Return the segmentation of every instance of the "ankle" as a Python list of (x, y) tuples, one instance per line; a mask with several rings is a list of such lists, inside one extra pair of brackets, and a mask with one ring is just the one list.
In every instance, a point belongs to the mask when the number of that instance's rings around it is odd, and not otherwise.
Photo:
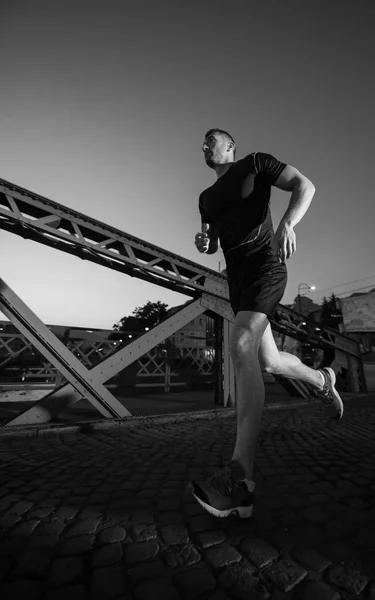
[(244, 476), (244, 478), (248, 481), (252, 481), (253, 473), (253, 466), (248, 464), (248, 463), (239, 457), (233, 455), (232, 460), (238, 462), (241, 466), (243, 470)]
[(321, 391), (323, 390), (325, 383), (325, 379), (323, 374), (319, 368), (317, 371), (317, 373), (319, 377), (319, 381), (317, 385), (318, 389)]

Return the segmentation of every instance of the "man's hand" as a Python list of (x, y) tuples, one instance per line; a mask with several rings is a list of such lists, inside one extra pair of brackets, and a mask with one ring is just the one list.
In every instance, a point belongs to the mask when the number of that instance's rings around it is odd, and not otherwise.
[(199, 252), (204, 253), (208, 252), (210, 241), (210, 239), (207, 232), (208, 232), (208, 225), (204, 223), (202, 225), (202, 231), (196, 234), (195, 239), (195, 244)]
[(274, 239), (274, 246), (276, 253), (279, 258), (280, 262), (285, 262), (285, 260), (289, 259), (296, 250), (296, 238), (295, 233), (292, 226), (284, 222), (281, 222), (275, 234)]

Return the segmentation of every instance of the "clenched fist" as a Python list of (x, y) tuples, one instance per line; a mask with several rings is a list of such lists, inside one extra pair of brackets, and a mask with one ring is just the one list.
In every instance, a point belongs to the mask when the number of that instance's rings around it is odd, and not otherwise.
[(202, 224), (202, 231), (196, 234), (195, 239), (195, 244), (199, 252), (204, 253), (208, 252), (210, 241), (210, 239), (207, 232), (209, 227), (207, 224)]

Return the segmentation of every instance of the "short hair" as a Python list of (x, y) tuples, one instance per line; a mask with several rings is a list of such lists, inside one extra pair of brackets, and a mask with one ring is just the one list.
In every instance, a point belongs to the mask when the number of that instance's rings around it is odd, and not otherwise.
[(218, 133), (224, 136), (230, 141), (234, 144), (233, 153), (235, 159), (236, 151), (236, 146), (235, 141), (231, 135), (227, 132), (221, 129), (217, 128), (213, 128), (208, 130), (205, 134), (205, 138), (206, 138), (215, 133)]

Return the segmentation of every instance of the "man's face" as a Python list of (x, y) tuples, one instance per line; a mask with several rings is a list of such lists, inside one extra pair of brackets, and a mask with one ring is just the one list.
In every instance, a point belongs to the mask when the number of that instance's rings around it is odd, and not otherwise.
[(211, 166), (215, 164), (222, 164), (227, 162), (228, 158), (228, 152), (230, 152), (229, 143), (227, 139), (218, 133), (214, 133), (205, 138), (202, 148), (205, 157), (205, 161), (208, 166)]

